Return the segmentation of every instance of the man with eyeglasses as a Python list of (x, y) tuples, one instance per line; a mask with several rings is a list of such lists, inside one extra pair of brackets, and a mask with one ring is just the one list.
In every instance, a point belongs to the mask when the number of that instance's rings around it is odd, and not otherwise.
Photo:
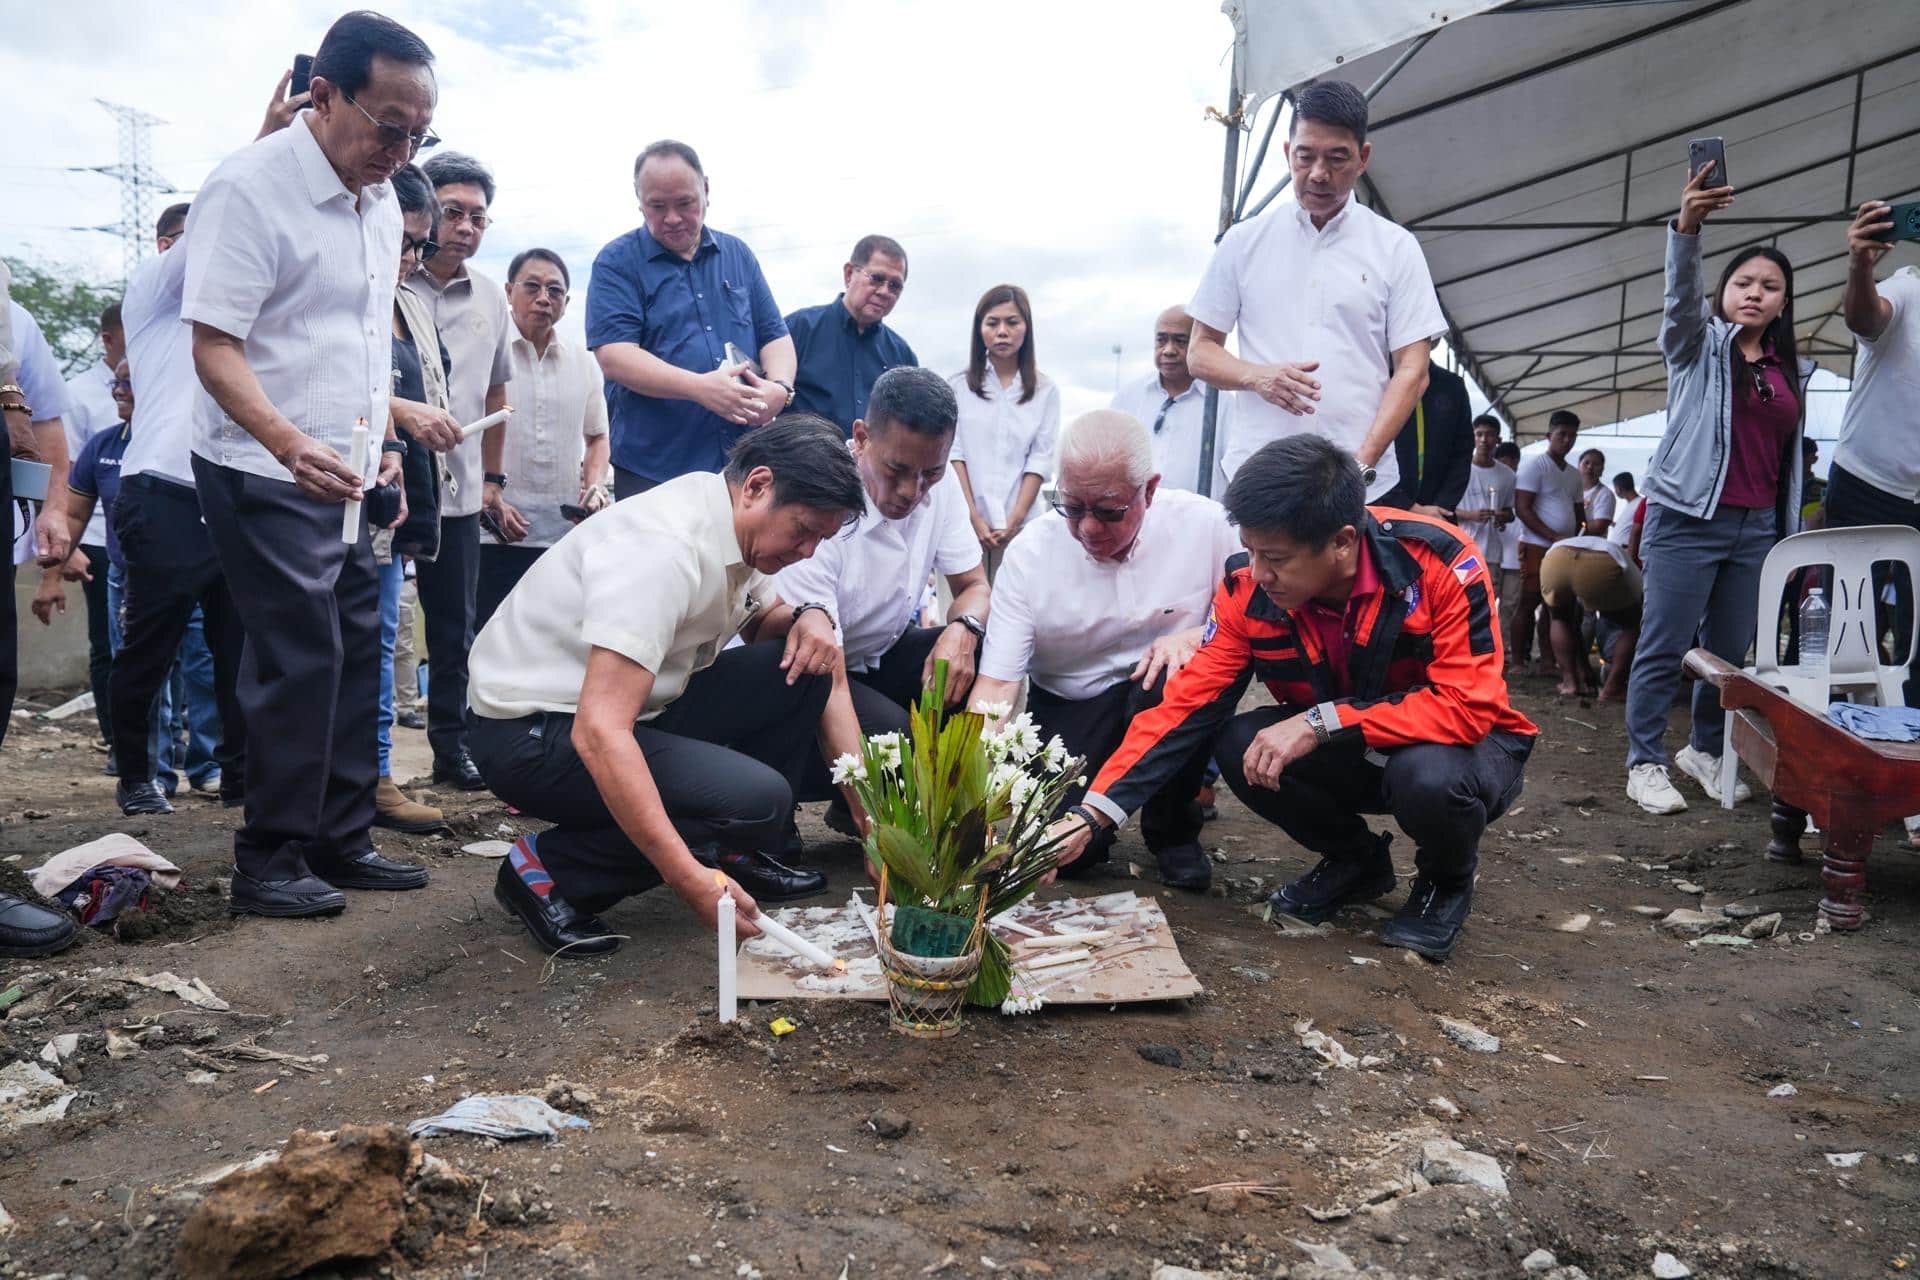
[(706, 226), (709, 186), (696, 151), (685, 143), (664, 139), (647, 146), (636, 159), (633, 176), (645, 224), (605, 245), (595, 260), (587, 298), (586, 336), (607, 381), (616, 498), (623, 499), (685, 473), (721, 471), (731, 445), (748, 430), (769, 424), (794, 400), (795, 347), (754, 254), (742, 240)]
[[(484, 784), (467, 751), (465, 717), (468, 655), (475, 635), (483, 511), (498, 525), (504, 523), (501, 507), (510, 476), (503, 460), (509, 424), (502, 424), (446, 453), (438, 555), (416, 562), (417, 587), (424, 618), (431, 677), (428, 690), (428, 739), (433, 753), (432, 780), (464, 790), (483, 790)], [(506, 384), (513, 376), (511, 345), (514, 329), (505, 292), (469, 263), (483, 242), (496, 189), (492, 173), (471, 155), (444, 152), (422, 165), (441, 207), (436, 252), (423, 262), (403, 287), (426, 302), (448, 356), (448, 410), (460, 424), (470, 423), (507, 405)]]
[[(1125, 413), (1105, 409), (1079, 417), (1061, 433), (1057, 448), (1059, 478), (1051, 512), (1032, 524), (1010, 545), (993, 586), (993, 605), (971, 705), (1015, 701), (1023, 679), (1031, 679), (1028, 704), (1044, 738), (1057, 733), (1072, 754), (1085, 757), (1090, 778), (1119, 746), (1136, 716), (1158, 703), (1167, 681), (1200, 647), (1214, 589), (1238, 543), (1219, 502), (1163, 485), (1154, 467), (1149, 427)], [(1142, 834), (1168, 886), (1203, 892), (1210, 884), (1211, 864), (1197, 841), (1204, 817), (1195, 799), (1208, 764), (1206, 743), (1195, 743), (1183, 754), (1143, 807)], [(1109, 834), (1072, 872), (1083, 875), (1106, 860), (1112, 841)], [(1065, 802), (1078, 802), (1083, 789), (1075, 789)]]
[(511, 430), (506, 433), (501, 469), (513, 478), (512, 500), (500, 496), (491, 508), (498, 525), (482, 531), (477, 611), (474, 626), (477, 634), (536, 560), (578, 521), (604, 507), (612, 498), (606, 484), (608, 465), (607, 411), (601, 372), (589, 351), (555, 332), (570, 300), (570, 276), (565, 262), (551, 249), (533, 248), (516, 255), (510, 263), (506, 292), (516, 333), (511, 344), (512, 371), (519, 401)]
[(1115, 394), (1109, 407), (1125, 413), (1150, 426), (1155, 466), (1164, 487), (1217, 494), (1224, 492), (1226, 477), (1224, 463), (1234, 397), (1222, 394), (1218, 399), (1214, 453), (1214, 474), (1203, 490), (1200, 467), (1206, 385), (1194, 378), (1187, 365), (1192, 322), (1182, 306), (1170, 306), (1158, 315), (1153, 330), (1154, 372), (1123, 386)]
[(885, 322), (905, 290), (908, 270), (906, 253), (897, 241), (882, 235), (866, 235), (857, 242), (843, 270), (844, 292), (833, 301), (793, 312), (784, 319), (797, 353), (793, 407), (833, 420), (851, 438), (854, 424), (868, 417), (868, 399), (875, 381), (888, 369), (919, 364), (911, 347)]
[[(364, 506), (355, 527), (343, 531), (343, 504), (399, 477), (401, 453), (389, 414), (392, 310), (404, 220), (388, 179), (433, 137), (428, 129), (437, 99), (431, 51), (413, 32), (380, 15), (356, 10), (333, 23), (314, 58), (309, 103), (289, 124), (225, 160), (204, 183), (189, 212), (181, 318), (192, 325), (193, 357), (203, 391), (195, 405), (191, 466), (205, 522), (246, 634), (237, 696), (250, 740), (244, 821), (235, 834), (230, 910), (279, 917), (333, 914), (347, 906), (342, 888), (396, 890), (424, 887), (426, 870), (383, 858), (370, 842), (377, 778), (374, 752), (379, 676), (378, 584)], [(350, 460), (356, 422), (386, 442), (357, 470)], [(431, 435), (428, 445), (445, 449), (455, 441)]]

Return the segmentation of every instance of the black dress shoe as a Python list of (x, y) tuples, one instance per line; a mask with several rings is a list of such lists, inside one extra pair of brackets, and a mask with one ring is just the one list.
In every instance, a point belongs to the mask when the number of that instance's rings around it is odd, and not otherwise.
[(824, 813), (823, 822), (828, 829), (858, 842), (863, 842), (864, 838), (853, 818), (851, 811), (844, 798), (837, 795)]
[(280, 918), (304, 917), (337, 914), (346, 907), (346, 896), (329, 883), (311, 874), (292, 879), (264, 881), (256, 879), (236, 869), (232, 877), (229, 910), (234, 914), (251, 914)]
[(1472, 907), (1472, 880), (1451, 888), (1441, 886), (1423, 876), (1415, 878), (1407, 901), (1382, 931), (1381, 940), (1385, 945), (1406, 948), (1435, 961), (1445, 961), (1455, 946)]
[(1379, 838), (1373, 853), (1339, 858), (1322, 858), (1315, 868), (1270, 896), (1269, 903), (1274, 909), (1311, 924), (1318, 924), (1330, 918), (1346, 905), (1375, 899), (1393, 890), (1397, 882), (1387, 851), (1388, 838)]
[(520, 921), (542, 948), (549, 953), (567, 958), (587, 958), (611, 953), (619, 949), (621, 942), (606, 924), (596, 916), (581, 912), (571, 903), (553, 893), (544, 899), (533, 893), (514, 871), (509, 860), (503, 860), (496, 875), (494, 897), (503, 908)]
[(410, 890), (425, 887), (429, 879), (427, 868), (386, 859), (377, 850), (368, 849), (357, 854), (341, 858), (309, 857), (308, 862), (315, 875), (337, 888), (372, 890)]
[(1163, 883), (1172, 888), (1204, 893), (1210, 886), (1212, 864), (1203, 848), (1197, 843), (1189, 843), (1154, 850)]
[(58, 952), (71, 945), (78, 935), (78, 927), (72, 917), (63, 911), (52, 909), (15, 895), (0, 893), (0, 956), (24, 958), (44, 957)]
[(116, 785), (116, 798), (125, 816), (168, 814), (175, 811), (157, 782), (150, 780), (145, 782), (129, 784), (123, 781)]
[(776, 902), (805, 897), (822, 892), (827, 886), (827, 876), (819, 871), (805, 871), (790, 867), (768, 855), (759, 853), (723, 853), (709, 846), (693, 849), (694, 857), (704, 865), (723, 871), (758, 901)]
[(394, 722), (401, 727), (412, 730), (423, 730), (426, 726), (425, 720), (417, 710), (407, 708), (396, 712)]
[(466, 750), (462, 749), (455, 757), (435, 757), (431, 775), (431, 782), (449, 784), (460, 791), (483, 791), (488, 786)]

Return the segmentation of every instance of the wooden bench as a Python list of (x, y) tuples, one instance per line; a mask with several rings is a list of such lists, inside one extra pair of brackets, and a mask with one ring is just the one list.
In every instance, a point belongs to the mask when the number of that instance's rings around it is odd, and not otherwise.
[(1774, 860), (1799, 861), (1798, 843), (1804, 815), (1811, 814), (1827, 841), (1821, 874), (1825, 892), (1819, 911), (1834, 929), (1856, 930), (1862, 922), (1866, 862), (1877, 835), (1888, 823), (1920, 809), (1920, 744), (1876, 741), (1858, 737), (1708, 651), (1697, 647), (1686, 656), (1686, 668), (1715, 686), (1732, 722), (1727, 746), (1774, 792), (1773, 843), (1767, 853)]

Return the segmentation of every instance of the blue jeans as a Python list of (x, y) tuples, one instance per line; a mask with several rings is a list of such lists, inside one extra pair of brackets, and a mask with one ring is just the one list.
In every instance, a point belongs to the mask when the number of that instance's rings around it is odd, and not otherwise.
[[(1774, 510), (1720, 507), (1711, 519), (1699, 519), (1649, 501), (1642, 538), (1645, 569), (1642, 625), (1630, 675), (1625, 718), (1629, 739), (1628, 766), (1669, 763), (1664, 739), (1673, 702), (1681, 683), (1685, 653), (1697, 645), (1740, 667), (1755, 636), (1761, 563), (1777, 539)], [(1724, 715), (1717, 690), (1707, 681), (1696, 681), (1692, 696), (1690, 745), (1717, 758), (1723, 751)]]
[(221, 742), (222, 727), (215, 692), (213, 657), (206, 641), (201, 609), (195, 607), (181, 641), (169, 683), (173, 713), (172, 731), (176, 739), (185, 736), (184, 771), (193, 784), (202, 788), (220, 777), (221, 769), (215, 757)]
[(379, 777), (391, 776), (392, 727), (394, 720), (394, 654), (398, 625), (400, 600), (404, 583), (404, 560), (396, 554), (388, 564), (378, 565), (380, 626), (380, 675), (377, 723), (377, 750)]
[[(171, 674), (157, 696), (158, 707), (152, 721), (149, 751), (154, 770), (153, 780), (170, 796), (176, 791), (179, 779), (173, 767), (174, 745), (171, 687), (174, 678)], [(123, 642), (121, 622), (125, 589), (125, 570), (118, 564), (112, 564), (108, 571), (108, 604), (109, 642), (113, 653), (117, 655)]]

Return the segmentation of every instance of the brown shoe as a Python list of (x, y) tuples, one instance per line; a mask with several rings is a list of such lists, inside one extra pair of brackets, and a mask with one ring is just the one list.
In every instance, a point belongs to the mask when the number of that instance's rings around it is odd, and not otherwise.
[(441, 810), (413, 801), (402, 792), (388, 775), (379, 779), (376, 795), (376, 810), (374, 825), (407, 833), (429, 833), (447, 829), (448, 825)]

